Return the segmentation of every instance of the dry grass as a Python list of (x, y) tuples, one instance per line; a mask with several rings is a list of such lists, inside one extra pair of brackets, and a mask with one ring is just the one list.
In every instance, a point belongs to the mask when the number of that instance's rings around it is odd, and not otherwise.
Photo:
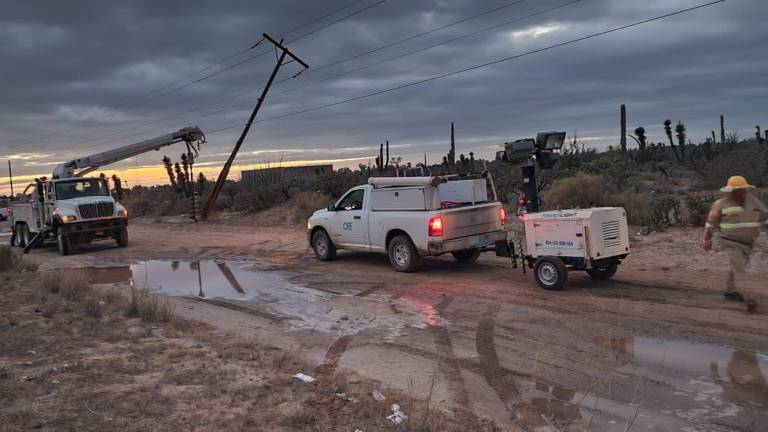
[(40, 286), (45, 290), (52, 293), (58, 293), (68, 300), (77, 301), (82, 300), (88, 292), (90, 288), (87, 274), (82, 270), (66, 271), (58, 270), (43, 273), (40, 280)]
[(101, 318), (104, 312), (106, 306), (106, 302), (95, 292), (91, 292), (85, 297), (84, 302), (84, 310), (87, 316), (94, 318)]
[(8, 271), (15, 270), (21, 272), (33, 272), (37, 271), (40, 265), (39, 261), (35, 258), (27, 257), (17, 253), (15, 253), (12, 247), (8, 245), (0, 245), (0, 271)]
[(125, 314), (130, 317), (139, 317), (142, 321), (151, 323), (162, 322), (171, 322), (175, 313), (175, 306), (166, 299), (160, 296), (153, 294), (146, 290), (138, 290), (132, 287), (131, 292), (131, 296), (125, 307)]
[(0, 245), (0, 271), (7, 271), (12, 269), (16, 267), (17, 258), (14, 254), (10, 246), (4, 245)]

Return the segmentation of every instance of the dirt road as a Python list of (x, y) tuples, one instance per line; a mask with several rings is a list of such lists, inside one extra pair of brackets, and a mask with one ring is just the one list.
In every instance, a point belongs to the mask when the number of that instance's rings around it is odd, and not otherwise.
[[(335, 262), (316, 262), (300, 227), (284, 226), (260, 227), (238, 218), (226, 222), (193, 225), (174, 221), (133, 220), (130, 247), (120, 250), (105, 242), (82, 247), (75, 256), (59, 257), (52, 246), (33, 251), (46, 268), (89, 267), (94, 282), (124, 285), (131, 283), (175, 296), (179, 312), (267, 344), (300, 350), (308, 360), (329, 369), (347, 369), (420, 397), (428, 397), (439, 407), (460, 416), (487, 418), (510, 430), (613, 430), (768, 431), (768, 302), (760, 314), (747, 315), (742, 305), (722, 300), (724, 255), (702, 253), (697, 246), (698, 231), (679, 229), (633, 238), (633, 253), (612, 281), (598, 282), (578, 273), (572, 274), (567, 292), (548, 292), (537, 288), (531, 274), (512, 269), (508, 261), (486, 254), (474, 265), (461, 267), (448, 258), (428, 259), (420, 273), (403, 274), (392, 271), (383, 255), (341, 253)], [(763, 258), (760, 279), (765, 282), (768, 270)]]

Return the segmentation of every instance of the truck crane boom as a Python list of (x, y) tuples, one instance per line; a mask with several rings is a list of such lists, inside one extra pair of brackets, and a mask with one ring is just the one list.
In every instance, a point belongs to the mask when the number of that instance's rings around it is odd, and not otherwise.
[(186, 143), (189, 149), (194, 150), (193, 143), (206, 143), (204, 133), (197, 127), (185, 127), (175, 132), (155, 138), (124, 146), (104, 152), (72, 160), (59, 165), (53, 170), (53, 179), (81, 177), (102, 167), (137, 155), (171, 145), (182, 141)]

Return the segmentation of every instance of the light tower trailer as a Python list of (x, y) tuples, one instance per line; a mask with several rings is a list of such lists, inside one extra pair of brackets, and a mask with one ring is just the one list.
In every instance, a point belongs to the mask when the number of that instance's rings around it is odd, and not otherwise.
[(533, 269), (534, 277), (540, 287), (550, 290), (563, 290), (566, 284), (569, 271), (586, 271), (593, 279), (608, 279), (616, 273), (618, 266), (628, 255), (630, 251), (626, 212), (623, 208), (611, 207), (549, 211), (539, 212), (540, 202), (536, 180), (536, 169), (552, 169), (560, 157), (558, 152), (565, 139), (565, 132), (539, 133), (536, 139), (519, 140), (505, 145), (505, 150), (497, 152), (497, 161), (522, 167), (523, 176), (523, 200), (527, 211), (519, 215), (524, 225), (524, 234), (495, 243), (497, 256), (511, 257), (515, 263), (519, 260), (523, 262), (523, 270), (527, 267)]

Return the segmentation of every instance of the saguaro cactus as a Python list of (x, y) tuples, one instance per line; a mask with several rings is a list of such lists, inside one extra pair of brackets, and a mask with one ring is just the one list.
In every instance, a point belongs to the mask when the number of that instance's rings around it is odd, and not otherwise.
[(621, 133), (620, 142), (620, 147), (623, 152), (626, 152), (627, 148), (626, 142), (627, 134), (627, 122), (626, 107), (623, 103), (620, 108)]
[(726, 138), (725, 133), (724, 116), (722, 113), (720, 116), (720, 132), (721, 144), (725, 144), (725, 140)]
[(385, 167), (388, 168), (390, 163), (389, 143), (389, 142), (390, 141), (386, 140), (386, 152)]
[(450, 139), (451, 137), (450, 151), (449, 151), (447, 159), (450, 166), (454, 166), (455, 164), (455, 145), (454, 128), (454, 124), (455, 123), (451, 122), (451, 132)]

